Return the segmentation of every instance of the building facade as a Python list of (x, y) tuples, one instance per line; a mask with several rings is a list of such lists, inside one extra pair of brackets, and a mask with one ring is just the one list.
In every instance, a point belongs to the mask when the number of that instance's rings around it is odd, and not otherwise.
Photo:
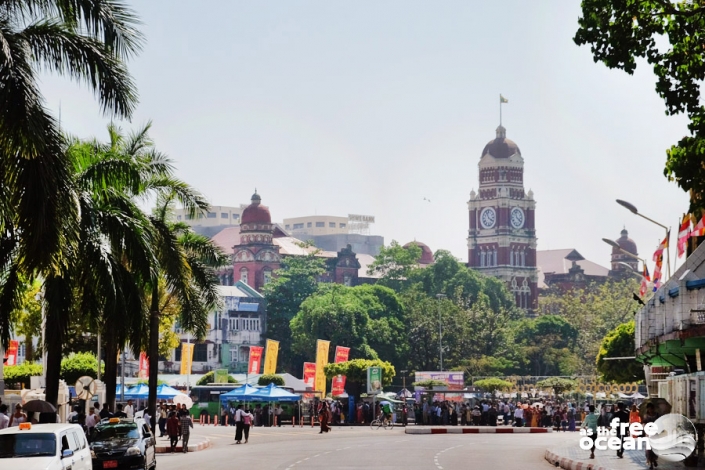
[(496, 131), (496, 138), (489, 142), (483, 150), (479, 164), (479, 192), (472, 191), (468, 203), (469, 218), (468, 247), (468, 266), (490, 276), (494, 276), (503, 280), (515, 297), (516, 305), (531, 315), (537, 307), (538, 291), (537, 259), (536, 254), (537, 241), (535, 227), (535, 202), (532, 191), (524, 192), (524, 160), (517, 145), (506, 137), (506, 129), (500, 125)]
[(624, 278), (633, 276), (633, 273), (639, 273), (639, 263), (637, 247), (635, 242), (628, 237), (628, 232), (625, 227), (621, 232), (620, 237), (615, 241), (620, 247), (613, 247), (611, 257), (611, 268), (608, 276), (615, 278)]

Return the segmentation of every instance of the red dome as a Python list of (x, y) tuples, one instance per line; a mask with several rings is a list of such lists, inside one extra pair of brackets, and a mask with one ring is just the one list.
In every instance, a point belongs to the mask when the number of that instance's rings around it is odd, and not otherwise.
[(433, 264), (434, 260), (433, 254), (430, 248), (425, 244), (421, 242), (414, 241), (408, 243), (404, 245), (404, 248), (407, 248), (413, 244), (421, 248), (422, 252), (421, 256), (419, 260), (419, 264), (424, 265)]
[(261, 204), (261, 197), (255, 192), (251, 200), (251, 204), (243, 212), (241, 216), (241, 224), (271, 224), (271, 216), (268, 207)]
[[(620, 247), (622, 249), (634, 255), (638, 255), (636, 243), (628, 237), (628, 232), (625, 228), (621, 232), (621, 237), (615, 241)], [(613, 247), (612, 254), (615, 255), (624, 255), (621, 251), (615, 247)]]
[(515, 154), (521, 154), (521, 153), (516, 143), (511, 140), (506, 138), (506, 129), (501, 126), (497, 128), (496, 134), (496, 138), (490, 141), (483, 149), (481, 157), (483, 157), (488, 153), (497, 158), (508, 158)]

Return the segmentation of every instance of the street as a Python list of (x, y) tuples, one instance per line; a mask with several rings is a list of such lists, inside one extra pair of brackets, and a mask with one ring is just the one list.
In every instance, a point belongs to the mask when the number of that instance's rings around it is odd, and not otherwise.
[(319, 468), (350, 469), (390, 468), (401, 469), (448, 470), (473, 468), (505, 470), (518, 469), (548, 469), (552, 467), (544, 458), (545, 448), (577, 442), (577, 433), (527, 434), (407, 435), (402, 428), (373, 430), (368, 427), (336, 427), (328, 434), (318, 434), (318, 429), (307, 427), (256, 428), (251, 432), (248, 444), (234, 445), (234, 427), (201, 427), (197, 425), (191, 440), (201, 435), (211, 440), (214, 446), (206, 450), (187, 454), (159, 454), (158, 464), (161, 469), (179, 470), (235, 468), (292, 470)]

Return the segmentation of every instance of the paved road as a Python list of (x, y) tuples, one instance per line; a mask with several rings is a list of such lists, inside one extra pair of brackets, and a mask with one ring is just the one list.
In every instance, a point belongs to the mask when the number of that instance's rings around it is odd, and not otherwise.
[(450, 470), (471, 468), (497, 470), (528, 469), (553, 469), (544, 459), (545, 448), (577, 443), (577, 434), (527, 434), (405, 435), (403, 428), (371, 430), (367, 427), (336, 427), (329, 434), (319, 435), (318, 430), (308, 427), (256, 428), (251, 432), (249, 444), (234, 445), (234, 428), (216, 427), (197, 427), (194, 435), (206, 436), (213, 441), (213, 447), (205, 451), (173, 455), (160, 455), (157, 460), (160, 470), (228, 469), (241, 468), (249, 470), (262, 469), (296, 470), (305, 469), (399, 469)]

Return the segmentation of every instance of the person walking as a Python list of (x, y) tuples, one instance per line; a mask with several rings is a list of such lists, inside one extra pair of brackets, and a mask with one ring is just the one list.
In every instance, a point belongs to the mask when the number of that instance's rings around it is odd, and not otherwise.
[(8, 427), (20, 426), (18, 425), (27, 421), (27, 414), (23, 413), (21, 404), (18, 403), (15, 408), (15, 412), (10, 416), (9, 424)]
[[(636, 405), (632, 405), (631, 410), (629, 414), (629, 419), (630, 427), (632, 423), (641, 423), (641, 418), (638, 409)], [(636, 435), (632, 435), (633, 439), (639, 437)]]
[[(655, 408), (653, 403), (649, 402), (646, 406), (646, 411), (645, 416), (642, 422), (644, 426), (649, 423), (655, 422), (658, 418)], [(650, 469), (652, 469), (659, 466), (657, 461), (658, 457), (651, 449), (647, 448), (646, 451), (646, 459)]]
[(0, 404), (0, 429), (4, 429), (8, 427), (9, 427), (9, 423), (10, 419), (7, 415), (8, 407), (6, 404)]
[(170, 441), (171, 452), (174, 453), (179, 439), (180, 424), (179, 420), (176, 416), (176, 412), (171, 412), (168, 419), (167, 418), (166, 428)]
[(328, 426), (329, 418), (328, 406), (326, 402), (322, 400), (320, 407), (319, 414), (320, 430), (319, 434), (325, 432), (330, 432), (330, 427)]
[(160, 436), (158, 437), (162, 437), (166, 434), (166, 424), (168, 417), (168, 412), (166, 404), (163, 401), (158, 412), (158, 425), (160, 432)]
[(629, 414), (626, 410), (623, 402), (618, 402), (617, 406), (617, 410), (614, 414), (614, 418), (618, 420), (619, 422), (617, 430), (617, 436), (620, 440), (620, 446), (617, 451), (617, 455), (619, 458), (623, 458), (624, 448), (624, 438), (628, 435), (628, 431), (622, 432), (621, 425), (623, 423), (629, 423)]
[(133, 419), (134, 417), (134, 411), (133, 400), (129, 399), (127, 404), (124, 408), (123, 410), (127, 416), (128, 419)]
[(593, 442), (591, 449), (590, 459), (594, 459), (595, 441), (598, 436), (597, 435), (598, 420), (599, 418), (597, 414), (595, 414), (595, 409), (594, 405), (589, 405), (588, 412), (584, 419), (582, 423), (581, 428), (589, 430), (589, 436)]
[(254, 415), (250, 412), (247, 408), (242, 415), (243, 423), (243, 434), (245, 439), (244, 443), (247, 444), (249, 439), (249, 432), (251, 425), (252, 427)]
[(252, 423), (253, 415), (243, 409), (243, 404), (238, 404), (236, 410), (234, 420), (235, 420), (236, 430), (235, 439), (237, 445), (242, 443), (243, 434), (245, 431), (246, 419), (247, 417), (247, 433), (245, 436), (245, 442), (246, 444), (248, 439), (249, 433), (249, 429)]
[(189, 414), (181, 412), (182, 413), (179, 419), (179, 423), (181, 428), (182, 441), (182, 445), (183, 453), (188, 453), (188, 443), (190, 435), (190, 429), (193, 428), (193, 423)]

